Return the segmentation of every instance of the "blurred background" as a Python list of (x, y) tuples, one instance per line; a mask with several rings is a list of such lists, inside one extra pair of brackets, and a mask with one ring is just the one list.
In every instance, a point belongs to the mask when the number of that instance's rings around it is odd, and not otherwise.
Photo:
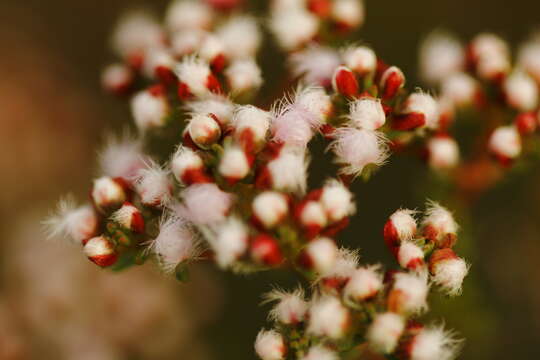
[[(99, 71), (113, 58), (108, 46), (109, 34), (120, 13), (138, 4), (162, 12), (168, 1), (101, 0), (85, 1), (51, 0), (0, 0), (0, 359), (255, 359), (251, 345), (259, 328), (264, 326), (267, 309), (259, 307), (261, 293), (267, 291), (270, 282), (287, 288), (297, 282), (287, 274), (277, 273), (237, 277), (202, 266), (196, 268), (190, 284), (179, 284), (160, 275), (150, 265), (118, 275), (100, 271), (76, 249), (44, 243), (40, 222), (61, 194), (71, 190), (84, 199), (95, 170), (95, 154), (105, 130), (118, 130), (129, 118), (127, 105), (101, 92)], [(525, 173), (516, 173), (471, 203), (457, 205), (462, 229), (458, 251), (473, 264), (462, 296), (454, 299), (434, 298), (430, 319), (442, 319), (468, 341), (460, 359), (540, 358), (540, 166), (534, 165)], [(540, 2), (533, 0), (447, 0), (367, 1), (368, 20), (357, 39), (369, 43), (384, 59), (405, 69), (411, 87), (422, 84), (415, 80), (418, 43), (431, 29), (444, 27), (466, 39), (485, 29), (501, 34), (514, 47), (540, 24)], [(367, 184), (359, 182), (354, 185), (359, 211), (350, 228), (342, 235), (348, 245), (361, 248), (363, 261), (393, 264), (382, 242), (382, 228), (387, 217), (400, 206), (422, 208), (426, 195), (438, 201), (437, 182), (417, 159), (396, 157)], [(277, 70), (279, 60), (262, 56), (262, 62), (267, 73)], [(311, 181), (318, 184), (324, 177), (323, 170), (314, 168)]]

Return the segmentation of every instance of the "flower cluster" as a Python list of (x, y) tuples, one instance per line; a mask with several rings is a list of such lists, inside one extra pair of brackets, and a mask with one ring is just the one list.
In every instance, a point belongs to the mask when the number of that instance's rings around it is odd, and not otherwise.
[(269, 317), (275, 324), (275, 330), (262, 330), (257, 337), (254, 348), (262, 360), (285, 359), (288, 353), (299, 359), (339, 359), (342, 355), (357, 351), (362, 345), (367, 344), (366, 351), (388, 355), (392, 354), (398, 359), (430, 360), (455, 358), (460, 343), (451, 332), (443, 330), (442, 325), (422, 325), (416, 318), (427, 310), (427, 296), (431, 289), (437, 287), (449, 295), (458, 295), (469, 266), (452, 251), (457, 238), (457, 226), (450, 212), (436, 203), (429, 202), (422, 221), (418, 224), (413, 210), (401, 209), (391, 215), (384, 228), (384, 241), (402, 269), (383, 272), (380, 265), (360, 265), (358, 253), (341, 247), (329, 266), (319, 269), (314, 281), (310, 300), (306, 299), (304, 291), (298, 289), (291, 292), (276, 290), (266, 296), (267, 301), (274, 304)]

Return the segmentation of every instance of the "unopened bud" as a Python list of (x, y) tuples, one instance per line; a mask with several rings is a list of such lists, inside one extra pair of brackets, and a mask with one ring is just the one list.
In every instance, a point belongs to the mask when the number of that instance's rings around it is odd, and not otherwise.
[(398, 67), (392, 66), (386, 70), (383, 74), (381, 78), (380, 85), (382, 99), (386, 100), (394, 98), (398, 92), (405, 84), (405, 77), (403, 73)]
[(209, 178), (205, 173), (203, 160), (196, 152), (186, 147), (180, 146), (179, 147), (171, 159), (171, 169), (176, 179), (182, 184), (189, 185), (196, 183), (203, 183), (210, 182)]
[(460, 294), (463, 281), (468, 272), (468, 267), (465, 261), (457, 256), (452, 249), (447, 248), (445, 249), (436, 250), (431, 256), (429, 263), (430, 271), (433, 276), (433, 281), (444, 290), (447, 294), (452, 296)]
[(440, 247), (452, 247), (455, 243), (457, 239), (457, 234), (458, 226), (454, 219), (452, 213), (445, 208), (434, 202), (429, 202), (427, 206), (426, 214), (422, 222), (424, 236), (429, 240), (433, 242)]
[(115, 251), (114, 246), (110, 240), (104, 236), (99, 236), (89, 239), (84, 245), (84, 252), (88, 259), (95, 263), (97, 265), (101, 267), (107, 267), (112, 265), (117, 262), (118, 257)]
[(382, 276), (377, 266), (373, 266), (371, 267), (364, 267), (356, 269), (352, 274), (344, 289), (344, 296), (356, 302), (364, 301), (373, 297), (382, 289), (383, 285)]
[(128, 202), (125, 202), (120, 209), (112, 214), (112, 220), (119, 224), (123, 227), (132, 231), (136, 233), (144, 233), (145, 225), (144, 219), (140, 210), (132, 204)]
[(333, 296), (325, 295), (321, 297), (314, 299), (309, 310), (309, 316), (307, 332), (316, 336), (325, 336), (334, 339), (338, 339), (344, 336), (350, 325), (350, 314), (346, 307), (342, 304), (340, 300)]
[(457, 142), (453, 138), (446, 136), (434, 136), (427, 142), (428, 162), (430, 166), (435, 169), (447, 169), (455, 167), (459, 161), (459, 150)]
[(338, 251), (336, 244), (332, 239), (322, 237), (311, 241), (309, 243), (300, 256), (300, 262), (302, 266), (323, 275), (330, 271), (337, 261)]
[(405, 328), (405, 321), (402, 316), (391, 312), (376, 315), (367, 332), (367, 339), (371, 348), (377, 352), (385, 354), (390, 354), (396, 349), (399, 340)]
[(419, 270), (424, 264), (424, 252), (419, 246), (414, 243), (410, 241), (406, 241), (401, 243), (397, 255), (397, 259), (401, 267), (406, 269), (413, 270)]
[(91, 196), (94, 203), (99, 210), (104, 211), (108, 211), (111, 209), (118, 209), (127, 199), (126, 190), (123, 183), (116, 179), (108, 177), (102, 177), (94, 180)]
[(341, 182), (335, 181), (330, 181), (324, 186), (319, 200), (324, 209), (328, 219), (331, 222), (337, 222), (354, 213), (356, 209), (353, 200), (353, 195)]
[(417, 225), (414, 216), (415, 212), (407, 209), (400, 209), (392, 214), (384, 227), (384, 236), (385, 242), (390, 249), (395, 253), (399, 244), (403, 241), (412, 239), (416, 235)]
[(344, 62), (347, 67), (361, 75), (363, 75), (374, 72), (376, 68), (377, 64), (377, 58), (375, 52), (370, 48), (365, 46), (349, 47), (344, 51), (343, 56)]
[(221, 159), (218, 168), (219, 173), (230, 182), (235, 182), (242, 179), (247, 176), (250, 171), (250, 166), (249, 161), (244, 151), (240, 147), (236, 146), (231, 146), (225, 148)]
[(359, 26), (364, 22), (365, 14), (364, 5), (362, 1), (352, 0), (334, 0), (332, 3), (332, 9), (331, 13), (332, 19), (338, 23), (342, 28), (349, 29), (353, 29)]
[(101, 78), (103, 87), (108, 91), (117, 94), (124, 94), (128, 92), (133, 84), (134, 76), (132, 70), (128, 66), (121, 64), (113, 64), (106, 67), (103, 72)]
[(521, 154), (522, 146), (520, 135), (515, 126), (510, 125), (508, 126), (502, 126), (496, 129), (492, 134), (489, 141), (489, 150), (505, 165), (510, 163)]
[(439, 110), (437, 102), (433, 97), (427, 94), (419, 92), (417, 92), (410, 95), (404, 103), (401, 112), (402, 115), (398, 118), (396, 118), (396, 122), (393, 124), (395, 129), (400, 130), (412, 130), (417, 128), (426, 127), (430, 129), (436, 129), (439, 124)]
[(286, 353), (286, 347), (285, 342), (281, 334), (273, 330), (267, 331), (262, 329), (257, 336), (255, 343), (255, 350), (258, 356), (263, 360), (281, 360), (285, 359)]
[(253, 201), (253, 213), (257, 220), (266, 228), (272, 228), (283, 220), (287, 216), (288, 208), (287, 198), (283, 194), (276, 192), (269, 191), (259, 194)]
[(538, 106), (538, 86), (532, 77), (521, 71), (517, 71), (509, 75), (505, 80), (503, 84), (503, 87), (506, 99), (509, 105), (520, 111), (532, 111)]
[(315, 234), (325, 227), (327, 223), (327, 218), (324, 207), (317, 201), (309, 201), (303, 204), (299, 210), (299, 221), (310, 233)]
[(187, 130), (193, 142), (199, 147), (204, 149), (209, 147), (220, 139), (221, 135), (221, 129), (218, 122), (213, 114), (194, 114), (190, 120), (188, 125)]
[(260, 263), (270, 266), (277, 266), (283, 262), (283, 256), (278, 243), (276, 239), (268, 235), (260, 234), (253, 239), (251, 245), (251, 255), (254, 260)]
[(334, 90), (338, 93), (347, 97), (354, 97), (358, 94), (359, 90), (359, 85), (355, 75), (350, 69), (344, 66), (339, 66), (335, 71), (333, 76), (332, 83)]

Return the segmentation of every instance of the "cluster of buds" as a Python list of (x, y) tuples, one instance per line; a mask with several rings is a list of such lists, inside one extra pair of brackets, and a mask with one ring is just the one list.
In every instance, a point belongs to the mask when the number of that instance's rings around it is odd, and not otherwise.
[(436, 284), (448, 295), (457, 295), (467, 271), (467, 264), (450, 249), (455, 242), (457, 227), (451, 213), (436, 203), (430, 201), (424, 217), (419, 227), (415, 218), (416, 212), (402, 209), (393, 213), (384, 228), (384, 239), (403, 270), (389, 270), (384, 274), (380, 265), (360, 265), (356, 254), (346, 249), (340, 249), (332, 269), (319, 275), (312, 286), (311, 299), (306, 299), (304, 290), (298, 289), (291, 292), (276, 290), (266, 295), (266, 302), (274, 304), (269, 317), (274, 324), (274, 330), (262, 330), (257, 337), (255, 344), (256, 352), (262, 360), (293, 358), (310, 359), (318, 353), (324, 359), (338, 359), (342, 354), (336, 349), (346, 349), (350, 339), (358, 336), (364, 339), (370, 351), (384, 355), (391, 355), (398, 359), (428, 360), (453, 359), (456, 355), (460, 344), (451, 333), (438, 326), (423, 326), (416, 318), (428, 309), (427, 299), (431, 283)]

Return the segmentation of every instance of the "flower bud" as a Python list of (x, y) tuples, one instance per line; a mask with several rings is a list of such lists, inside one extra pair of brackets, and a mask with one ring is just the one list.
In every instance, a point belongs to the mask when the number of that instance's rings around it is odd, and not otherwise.
[(378, 266), (373, 266), (369, 267), (364, 267), (356, 269), (352, 274), (350, 279), (344, 289), (344, 296), (352, 301), (359, 302), (367, 300), (374, 297), (383, 287), (383, 279)]
[(417, 92), (410, 95), (404, 103), (401, 112), (402, 116), (398, 117), (393, 125), (394, 129), (404, 131), (424, 127), (424, 126), (430, 129), (436, 129), (439, 124), (439, 110), (437, 102), (432, 96), (419, 92)]
[(174, 0), (169, 6), (166, 12), (165, 23), (168, 29), (172, 32), (189, 29), (206, 29), (210, 27), (212, 23), (214, 15), (211, 9), (205, 3), (191, 0), (186, 1), (182, 0)]
[(140, 210), (132, 204), (128, 202), (125, 202), (120, 209), (113, 213), (111, 217), (113, 221), (119, 224), (126, 229), (128, 229), (136, 233), (144, 233), (145, 228), (145, 224), (144, 219)]
[(268, 235), (264, 234), (259, 234), (252, 240), (251, 247), (251, 255), (253, 259), (257, 262), (270, 266), (277, 266), (283, 262), (283, 256), (278, 243), (276, 239)]
[(362, 1), (352, 0), (334, 0), (332, 3), (332, 8), (331, 13), (332, 19), (338, 23), (342, 28), (349, 29), (353, 29), (362, 25), (365, 18), (365, 14), (364, 5)]
[(189, 186), (182, 192), (183, 204), (175, 207), (178, 216), (187, 219), (197, 225), (209, 225), (217, 223), (224, 220), (231, 207), (233, 202), (233, 198), (231, 194), (223, 191), (214, 183), (205, 183), (201, 184), (194, 184)]
[(84, 252), (88, 259), (93, 262), (97, 265), (101, 267), (107, 267), (112, 265), (116, 263), (118, 257), (115, 251), (114, 246), (110, 240), (104, 236), (99, 236), (89, 239), (84, 245)]
[(172, 70), (175, 60), (172, 54), (166, 49), (160, 46), (161, 47), (155, 47), (148, 49), (145, 55), (142, 72), (149, 78), (152, 79), (156, 78), (168, 84), (173, 83), (176, 79), (176, 78)]
[(491, 80), (498, 78), (509, 70), (510, 66), (509, 53), (508, 45), (500, 38), (494, 34), (484, 33), (476, 36), (471, 43), (469, 49), (470, 57), (473, 64), (476, 65), (477, 71), (481, 78)]
[(187, 131), (189, 134), (193, 142), (199, 147), (204, 149), (209, 147), (215, 143), (220, 139), (221, 135), (221, 129), (218, 122), (213, 114), (194, 114), (191, 118), (187, 127)]
[(434, 202), (428, 202), (427, 207), (426, 214), (422, 222), (424, 236), (429, 240), (435, 243), (438, 247), (451, 247), (456, 243), (458, 226), (454, 219), (452, 214), (445, 208)]
[(442, 98), (449, 100), (453, 104), (457, 106), (463, 106), (472, 104), (474, 102), (479, 90), (479, 87), (476, 80), (466, 73), (456, 73), (443, 80), (441, 87)]
[(333, 339), (338, 339), (344, 336), (350, 325), (350, 314), (346, 307), (342, 305), (341, 301), (336, 297), (328, 295), (325, 295), (321, 297), (313, 299), (309, 311), (307, 332), (315, 336), (324, 336)]
[(396, 66), (392, 66), (385, 71), (382, 75), (380, 83), (380, 92), (383, 100), (388, 100), (394, 98), (398, 92), (405, 84), (405, 77), (402, 71)]
[(142, 132), (165, 125), (167, 115), (169, 108), (166, 98), (161, 91), (152, 91), (155, 89), (149, 89), (151, 90), (142, 91), (136, 94), (131, 101), (131, 109), (137, 128)]
[(304, 320), (308, 305), (304, 299), (304, 294), (303, 289), (299, 288), (292, 292), (286, 292), (279, 290), (274, 290), (264, 296), (267, 302), (277, 302), (277, 303), (270, 312), (270, 318), (285, 325), (296, 325)]
[(346, 49), (343, 53), (343, 60), (346, 66), (355, 72), (361, 75), (372, 73), (376, 70), (377, 62), (377, 58), (375, 52), (371, 48), (364, 46), (354, 46)]
[(355, 75), (350, 69), (344, 66), (339, 66), (335, 71), (332, 79), (332, 83), (334, 91), (338, 93), (347, 97), (354, 97), (358, 94), (359, 90), (359, 85)]
[(172, 173), (179, 182), (186, 185), (190, 185), (196, 183), (203, 183), (212, 182), (205, 172), (205, 167), (202, 158), (194, 151), (189, 148), (180, 145), (172, 157), (170, 163)]
[(285, 359), (286, 353), (286, 347), (285, 342), (281, 334), (280, 334), (274, 330), (267, 331), (262, 329), (258, 334), (255, 343), (255, 350), (258, 356), (263, 360), (281, 360)]
[(215, 115), (216, 119), (222, 128), (224, 128), (231, 123), (235, 107), (235, 105), (227, 98), (223, 96), (214, 95), (204, 100), (197, 100), (188, 102), (185, 106), (186, 110), (191, 113), (200, 114), (211, 114)]
[(248, 159), (244, 151), (240, 147), (236, 146), (230, 146), (225, 148), (221, 159), (218, 168), (219, 173), (232, 184), (242, 179), (248, 175), (250, 171), (250, 164)]
[(517, 65), (518, 68), (522, 68), (529, 74), (538, 82), (540, 82), (540, 44), (536, 41), (531, 41), (524, 44), (520, 49), (518, 54)]
[(121, 18), (114, 32), (112, 39), (112, 45), (115, 51), (124, 59), (128, 59), (141, 56), (147, 48), (158, 45), (161, 41), (162, 37), (162, 29), (155, 19), (147, 13), (142, 11), (132, 11)]
[(522, 136), (525, 135), (531, 134), (535, 132), (537, 128), (537, 115), (534, 113), (528, 112), (520, 114), (515, 118), (514, 123), (519, 132)]
[(457, 38), (451, 35), (440, 31), (435, 31), (424, 40), (420, 49), (420, 68), (423, 79), (433, 84), (444, 81), (455, 73), (463, 70), (465, 59), (465, 53), (463, 47)]
[(414, 243), (410, 241), (402, 242), (397, 253), (397, 259), (401, 267), (405, 269), (412, 270), (419, 270), (423, 267), (424, 263), (424, 254), (423, 250), (419, 246)]
[(429, 288), (427, 280), (418, 275), (415, 275), (407, 273), (398, 273), (394, 275), (394, 284), (388, 296), (388, 302), (387, 306), (390, 311), (402, 314), (413, 314), (420, 313), (427, 309), (427, 301), (426, 303)]
[(231, 217), (225, 222), (219, 225), (216, 229), (216, 235), (208, 240), (212, 248), (216, 255), (216, 261), (220, 267), (225, 268), (232, 264), (245, 253), (248, 247), (248, 243), (249, 237), (247, 228), (243, 222), (235, 217)]
[(262, 41), (262, 36), (257, 21), (254, 17), (246, 15), (235, 15), (230, 18), (215, 31), (216, 35), (223, 45), (226, 57), (234, 60), (255, 58)]
[(327, 18), (331, 11), (331, 7), (332, 3), (331, 0), (307, 0), (307, 7), (309, 11), (318, 16), (321, 18)]
[(323, 275), (330, 271), (337, 261), (338, 251), (336, 244), (332, 239), (322, 237), (314, 240), (310, 241), (300, 256), (299, 260), (302, 266)]
[[(203, 30), (197, 29), (186, 29), (186, 30), (174, 33), (170, 35), (170, 47), (171, 51), (176, 58), (181, 58), (185, 56), (194, 54), (200, 50), (204, 40), (210, 35)], [(209, 60), (201, 55), (204, 60), (208, 61)]]
[(459, 161), (459, 150), (457, 142), (452, 138), (448, 136), (434, 136), (427, 141), (428, 164), (434, 169), (447, 169), (455, 167)]
[(322, 190), (322, 192), (319, 200), (325, 211), (327, 217), (330, 222), (337, 222), (344, 219), (346, 217), (353, 215), (356, 210), (352, 194), (341, 182), (333, 180), (326, 183)]
[(380, 100), (370, 97), (363, 97), (350, 103), (350, 109), (349, 120), (352, 126), (363, 129), (370, 130), (374, 130), (378, 129), (384, 125), (386, 120), (386, 115)]
[(271, 119), (271, 113), (250, 105), (246, 105), (244, 106), (240, 106), (235, 110), (232, 121), (234, 129), (235, 138), (243, 145), (244, 149), (248, 149), (263, 144), (266, 140), (266, 135), (270, 125)]
[(301, 193), (305, 192), (307, 177), (307, 169), (308, 161), (304, 152), (292, 147), (284, 147), (279, 153), (278, 157), (269, 162), (267, 166), (272, 186), (274, 189), (289, 192)]
[(154, 162), (149, 162), (147, 167), (139, 170), (135, 178), (135, 189), (137, 193), (141, 198), (141, 202), (145, 205), (150, 206), (163, 206), (170, 202), (172, 198), (172, 184), (169, 178), (169, 172)]
[(209, 64), (211, 68), (214, 72), (219, 73), (223, 70), (228, 60), (225, 54), (225, 47), (223, 43), (217, 36), (213, 35), (207, 35), (205, 37), (200, 45), (198, 52), (199, 56)]
[(273, 13), (270, 22), (270, 29), (277, 39), (279, 44), (286, 50), (291, 51), (298, 49), (302, 45), (312, 40), (319, 30), (319, 22), (317, 17), (300, 7), (296, 7), (281, 11), (277, 11)]
[(503, 90), (505, 94), (507, 103), (519, 111), (532, 111), (538, 106), (538, 88), (533, 78), (521, 71), (517, 71), (507, 76), (503, 84)]
[(345, 248), (340, 248), (338, 254), (337, 259), (333, 268), (321, 277), (320, 280), (323, 286), (328, 290), (340, 291), (350, 278), (358, 266), (359, 260), (359, 256), (357, 251), (352, 251)]
[(101, 177), (93, 181), (93, 187), (91, 193), (92, 200), (97, 208), (102, 211), (106, 211), (119, 208), (127, 199), (127, 194), (123, 183), (116, 179), (108, 177)]
[(404, 241), (412, 239), (416, 235), (417, 225), (414, 216), (415, 212), (407, 209), (400, 209), (392, 214), (384, 227), (384, 238), (386, 243), (390, 250), (395, 253), (400, 243)]
[(465, 261), (457, 256), (452, 249), (447, 248), (434, 251), (430, 258), (429, 265), (431, 274), (433, 275), (433, 281), (445, 291), (448, 295), (453, 296), (458, 295), (461, 291), (463, 281), (468, 272), (468, 267)]
[(300, 206), (298, 210), (298, 217), (301, 224), (307, 231), (311, 235), (307, 237), (310, 237), (318, 233), (327, 225), (327, 219), (325, 211), (323, 207), (319, 202), (315, 201), (307, 201)]
[(195, 57), (188, 57), (175, 67), (175, 72), (180, 81), (178, 90), (178, 94), (181, 99), (188, 99), (193, 97), (204, 98), (209, 96), (213, 93), (219, 93), (221, 89), (219, 82), (216, 77), (212, 74), (208, 63)]
[(456, 340), (451, 332), (446, 331), (440, 326), (430, 326), (432, 327), (423, 328), (416, 334), (405, 342), (404, 346), (406, 358), (412, 360), (426, 360), (449, 359), (455, 359), (460, 346), (460, 341)]
[(511, 126), (502, 126), (496, 129), (492, 134), (489, 141), (489, 149), (499, 160), (502, 164), (506, 165), (510, 163), (521, 154), (522, 149), (521, 138), (515, 126), (509, 125)]
[(253, 202), (252, 209), (256, 220), (262, 224), (266, 228), (272, 228), (283, 220), (287, 216), (288, 210), (288, 205), (287, 198), (281, 193), (270, 191), (266, 191), (256, 196)]
[(405, 328), (405, 321), (402, 316), (391, 312), (376, 315), (373, 321), (369, 327), (366, 336), (370, 346), (374, 350), (380, 353), (387, 354), (393, 353), (398, 344), (398, 342)]
[(245, 94), (259, 89), (263, 82), (261, 71), (259, 67), (253, 59), (245, 59), (243, 60), (235, 60), (225, 71), (226, 79), (231, 91), (234, 95)]
[(126, 94), (130, 89), (133, 84), (134, 76), (132, 70), (127, 66), (123, 64), (111, 64), (104, 69), (101, 79), (102, 85), (106, 90), (119, 95)]
[(331, 85), (332, 78), (335, 70), (341, 64), (341, 60), (337, 51), (333, 48), (317, 45), (310, 45), (302, 50), (296, 52), (291, 55), (289, 60), (292, 73), (297, 77), (301, 78), (302, 82), (308, 85), (327, 87)]

